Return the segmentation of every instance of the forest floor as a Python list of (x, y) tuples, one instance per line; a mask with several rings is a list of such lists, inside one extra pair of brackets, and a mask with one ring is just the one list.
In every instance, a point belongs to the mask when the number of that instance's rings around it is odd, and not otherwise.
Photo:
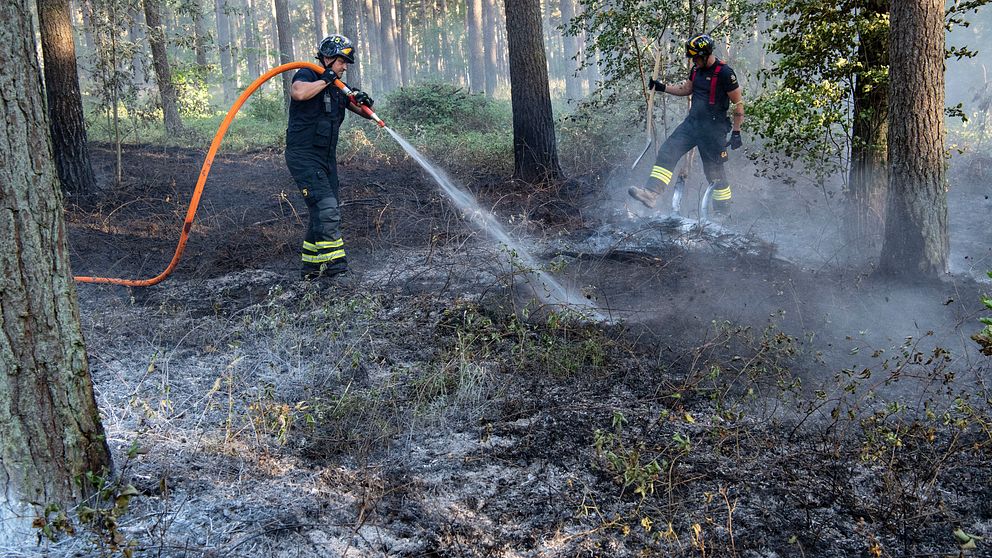
[[(732, 215), (713, 231), (688, 230), (624, 207), (624, 179), (599, 192), (577, 180), (555, 190), (535, 190), (492, 175), (454, 172), (562, 281), (591, 300), (608, 320), (585, 320), (531, 301), (509, 254), (467, 226), (426, 175), (409, 160), (382, 167), (352, 161), (341, 167), (344, 234), (353, 277), (349, 284), (310, 284), (298, 280), (298, 252), (307, 213), (277, 151), (217, 157), (184, 258), (166, 282), (144, 289), (78, 284), (77, 293), (97, 397), (121, 482), (138, 491), (114, 527), (42, 544), (36, 552), (53, 555), (119, 553), (125, 547), (142, 556), (495, 556), (992, 556), (992, 427), (987, 380), (990, 362), (968, 337), (979, 329), (984, 271), (992, 266), (992, 232), (987, 185), (951, 189), (952, 275), (939, 284), (903, 286), (872, 277), (843, 247), (836, 195), (741, 179)], [(122, 187), (67, 201), (72, 266), (76, 274), (134, 278), (155, 276), (169, 261), (203, 153), (149, 146), (126, 150)], [(113, 154), (97, 149), (102, 181), (109, 183)], [(981, 184), (968, 169), (957, 169), (961, 183)]]

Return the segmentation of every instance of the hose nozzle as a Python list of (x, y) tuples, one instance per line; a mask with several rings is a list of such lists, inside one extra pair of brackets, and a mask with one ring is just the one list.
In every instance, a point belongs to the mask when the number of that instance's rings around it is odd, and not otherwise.
[(339, 79), (335, 79), (333, 83), (337, 87), (349, 98), (350, 102), (381, 127), (385, 127), (386, 125), (384, 121), (368, 106), (357, 102), (355, 98), (355, 92), (342, 81)]

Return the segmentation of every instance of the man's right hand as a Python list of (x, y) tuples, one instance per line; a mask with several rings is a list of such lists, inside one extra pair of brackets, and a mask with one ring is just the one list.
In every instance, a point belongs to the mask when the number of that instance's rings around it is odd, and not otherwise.
[(318, 77), (328, 84), (332, 84), (338, 77), (336, 73), (329, 68), (325, 68), (324, 72)]
[(650, 77), (648, 83), (648, 88), (655, 91), (664, 92), (666, 89), (666, 84), (656, 80)]

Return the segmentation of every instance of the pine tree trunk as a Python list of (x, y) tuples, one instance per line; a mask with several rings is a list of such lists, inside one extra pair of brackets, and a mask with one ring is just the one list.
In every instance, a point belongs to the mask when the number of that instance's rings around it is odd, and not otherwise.
[(944, 55), (945, 39), (943, 0), (891, 0), (889, 143), (890, 168), (887, 212), (879, 272), (884, 275), (918, 279), (933, 279), (946, 272), (949, 251), (947, 213), (944, 109), (945, 97)]
[(485, 66), (483, 40), (482, 0), (466, 0), (467, 14), (467, 33), (469, 57), (469, 85), (470, 91), (480, 93), (485, 91)]
[(347, 83), (353, 87), (358, 88), (362, 88), (362, 69), (364, 62), (369, 53), (359, 48), (361, 43), (360, 24), (357, 0), (341, 0), (342, 24), (341, 32), (353, 40), (357, 50), (355, 63), (348, 69), (347, 76)]
[(396, 4), (400, 0), (382, 0), (385, 11), (383, 15), (385, 19), (387, 37), (389, 54), (388, 61), (394, 86), (402, 85), (402, 76), (400, 50), (400, 43), (398, 30)]
[(44, 68), (45, 85), (52, 138), (58, 166), (58, 175), (63, 188), (70, 192), (90, 192), (95, 189), (96, 183), (89, 155), (85, 123), (78, 77), (75, 48), (70, 19), (68, 0), (38, 0), (37, 4), (41, 35), (42, 49), (45, 61)]
[[(324, 0), (312, 0), (312, 7), (314, 18), (315, 45), (319, 45), (322, 40), (327, 36), (325, 33), (326, 29), (325, 22)], [(334, 33), (338, 33), (337, 29)]]
[[(133, 82), (137, 88), (141, 89), (149, 80), (147, 65), (147, 52), (141, 48), (134, 48), (132, 54)], [(130, 24), (128, 28), (129, 39), (132, 44), (136, 45), (140, 45), (145, 41), (144, 24), (140, 7), (138, 6), (133, 6), (129, 14)], [(40, 21), (42, 29), (42, 42), (44, 47), (44, 23)], [(39, 0), (39, 13), (41, 3)]]
[(494, 96), (498, 83), (497, 65), (498, 49), (496, 38), (496, 10), (493, 0), (482, 0), (483, 6), (483, 42), (485, 49), (485, 90), (487, 97), (491, 98)]
[[(280, 65), (292, 62), (294, 58), (290, 19), (287, 0), (274, 0), (276, 17), (276, 26), (278, 38), (279, 56), (279, 63)], [(284, 100), (288, 107), (290, 100), (290, 92), (293, 72), (282, 72)]]
[[(571, 35), (567, 35), (563, 37), (563, 63), (566, 70), (564, 74), (566, 93), (566, 99), (570, 102), (580, 99), (583, 95), (581, 78), (577, 77), (577, 66), (576, 61), (579, 54), (579, 41), (577, 36)], [(561, 13), (562, 25), (568, 25), (575, 16), (575, 0), (561, 0)]]
[(530, 183), (537, 183), (561, 178), (562, 174), (558, 160), (553, 116), (550, 97), (546, 58), (542, 33), (541, 11), (539, 0), (506, 0), (505, 5), (509, 57), (515, 164), (514, 177)]
[(26, 2), (1, 2), (0, 7), (0, 51), (4, 52), (4, 79), (0, 79), (0, 96), (7, 108), (0, 143), (4, 158), (0, 173), (0, 329), (0, 455), (0, 547), (16, 547), (39, 534), (30, 522), (50, 502), (66, 510), (93, 492), (93, 487), (76, 481), (87, 472), (110, 473), (111, 459), (94, 396), (69, 263), (61, 195), (41, 90), (31, 14)]
[(262, 73), (261, 64), (259, 59), (260, 43), (260, 36), (257, 18), (258, 14), (255, 5), (255, 0), (246, 0), (245, 24), (246, 32), (246, 42), (245, 46), (247, 67), (251, 82), (258, 78)]
[(405, 87), (409, 84), (411, 79), (410, 56), (409, 34), (410, 25), (408, 19), (408, 10), (401, 0), (396, 0), (394, 4), (396, 12), (397, 34), (396, 38), (397, 46), (397, 61), (401, 78), (401, 85)]
[(183, 126), (178, 110), (176, 90), (172, 81), (171, 70), (166, 52), (165, 35), (160, 16), (158, 0), (143, 0), (146, 22), (148, 26), (148, 35), (156, 76), (157, 83), (160, 94), (166, 131), (170, 134), (177, 134), (182, 132)]
[(221, 78), (223, 90), (224, 102), (229, 104), (234, 100), (235, 92), (234, 79), (231, 54), (231, 43), (230, 26), (228, 21), (227, 6), (227, 0), (215, 0), (215, 12), (217, 35), (216, 43), (218, 47), (221, 71)]
[(203, 8), (200, 0), (189, 0), (189, 6), (190, 14), (193, 22), (194, 36), (194, 48), (196, 64), (205, 74), (208, 64), (207, 49), (207, 34), (205, 26)]
[[(867, 251), (876, 250), (884, 228), (886, 195), (888, 180), (887, 173), (888, 91), (886, 87), (873, 86), (873, 80), (859, 75), (856, 80), (853, 97), (853, 115), (851, 161), (849, 176), (848, 203), (848, 245)], [(865, 68), (875, 68), (885, 66), (888, 61), (888, 36), (883, 32), (869, 30), (861, 32), (858, 51), (859, 61)], [(888, 0), (872, 0), (863, 9), (865, 14), (877, 14), (880, 18), (888, 15)]]

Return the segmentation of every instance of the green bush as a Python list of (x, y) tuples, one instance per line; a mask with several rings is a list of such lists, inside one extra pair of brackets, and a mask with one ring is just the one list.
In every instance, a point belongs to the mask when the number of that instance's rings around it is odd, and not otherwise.
[(399, 130), (407, 132), (425, 133), (458, 134), (468, 130), (479, 133), (507, 130), (511, 122), (509, 104), (488, 99), (484, 94), (472, 94), (460, 87), (442, 82), (426, 82), (422, 84), (396, 89), (386, 95), (386, 104), (382, 109), (384, 118), (388, 114), (387, 122)]
[(256, 91), (249, 99), (243, 109), (246, 115), (253, 119), (266, 122), (279, 122), (285, 125), (288, 118), (288, 111), (283, 99), (281, 91), (264, 93), (260, 91)]

